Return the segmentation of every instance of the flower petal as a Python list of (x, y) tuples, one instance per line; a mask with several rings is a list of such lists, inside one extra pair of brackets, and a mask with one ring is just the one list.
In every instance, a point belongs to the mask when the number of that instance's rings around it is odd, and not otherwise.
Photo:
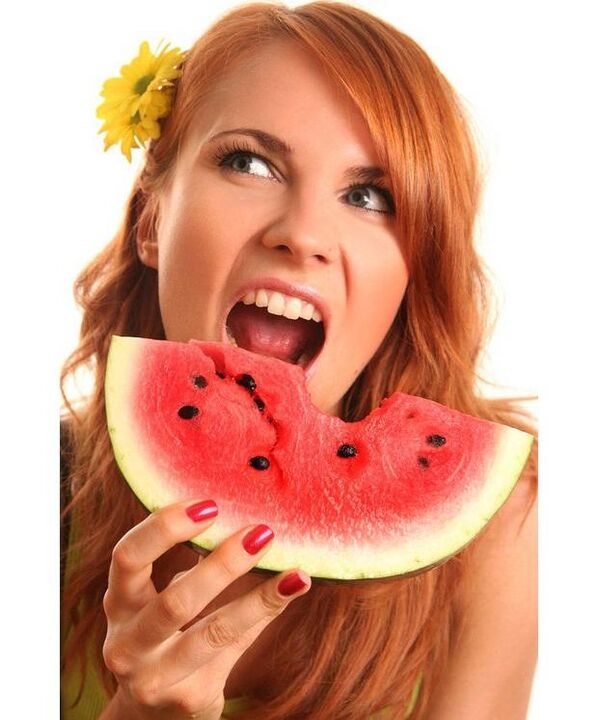
[(144, 148), (146, 140), (159, 138), (161, 130), (158, 120), (170, 114), (174, 95), (174, 86), (173, 81), (182, 75), (182, 65), (187, 53), (181, 52), (179, 48), (170, 48), (168, 43), (161, 47), (163, 41), (160, 41), (156, 54), (152, 53), (148, 41), (142, 41), (139, 47), (138, 55), (129, 63), (120, 67), (120, 76), (107, 79), (103, 84), (100, 96), (105, 99), (96, 109), (96, 117), (104, 121), (97, 134), (106, 133), (104, 140), (105, 150), (119, 142), (124, 155), (131, 163), (131, 149), (139, 147), (136, 138)]

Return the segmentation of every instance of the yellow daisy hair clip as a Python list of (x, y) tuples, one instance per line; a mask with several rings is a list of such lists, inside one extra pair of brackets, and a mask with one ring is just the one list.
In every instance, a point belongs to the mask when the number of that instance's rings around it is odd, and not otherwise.
[(143, 41), (140, 46), (139, 53), (129, 64), (121, 67), (119, 77), (111, 78), (105, 81), (100, 94), (105, 100), (97, 107), (96, 116), (105, 121), (97, 134), (106, 133), (104, 140), (104, 150), (120, 142), (121, 151), (131, 163), (131, 148), (145, 147), (146, 140), (159, 138), (161, 130), (159, 119), (167, 116), (171, 111), (174, 92), (174, 80), (182, 75), (182, 66), (186, 53), (177, 48), (168, 49), (168, 43), (160, 50), (159, 45), (155, 55), (151, 51), (147, 41)]

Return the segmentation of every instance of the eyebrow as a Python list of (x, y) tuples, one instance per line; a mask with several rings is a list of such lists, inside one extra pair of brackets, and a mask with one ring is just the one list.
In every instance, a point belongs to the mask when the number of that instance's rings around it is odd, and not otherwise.
[[(243, 135), (251, 137), (259, 143), (267, 150), (272, 153), (285, 157), (292, 155), (293, 149), (283, 140), (267, 132), (258, 129), (250, 128), (235, 128), (228, 130), (224, 130), (210, 137), (207, 142), (210, 143), (224, 136), (232, 134)], [(382, 178), (387, 177), (387, 172), (382, 168), (378, 166), (363, 166), (355, 165), (345, 169), (344, 177), (365, 183), (374, 181)]]

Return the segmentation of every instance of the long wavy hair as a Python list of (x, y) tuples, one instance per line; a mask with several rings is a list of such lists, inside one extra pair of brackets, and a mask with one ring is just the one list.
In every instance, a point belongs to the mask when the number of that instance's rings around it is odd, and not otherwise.
[[(107, 625), (102, 605), (113, 545), (146, 515), (119, 475), (107, 433), (103, 384), (108, 348), (112, 334), (165, 339), (159, 310), (157, 272), (141, 264), (136, 251), (136, 235), (153, 233), (157, 217), (156, 194), (170, 176), (186, 129), (206, 96), (230, 68), (270, 40), (289, 39), (314, 54), (361, 111), (383, 165), (389, 170), (397, 228), (410, 273), (406, 296), (383, 343), (343, 398), (341, 417), (349, 422), (361, 419), (396, 390), (429, 398), (466, 413), (534, 432), (517, 398), (493, 400), (479, 396), (477, 370), (480, 353), (494, 325), (487, 272), (474, 248), (474, 232), (483, 183), (483, 172), (467, 112), (451, 85), (416, 42), (386, 22), (358, 8), (335, 2), (315, 2), (292, 9), (278, 3), (252, 3), (227, 12), (190, 49), (175, 91), (173, 111), (163, 123), (161, 137), (148, 146), (145, 163), (134, 182), (122, 225), (108, 246), (81, 272), (75, 283), (75, 298), (83, 312), (79, 344), (62, 367), (61, 384), (72, 444), (70, 485), (73, 496), (61, 518), (74, 511), (84, 531), (73, 549), (81, 559), (68, 578), (62, 601), (63, 621), (74, 628), (63, 656), (64, 668), (78, 660), (85, 670), (88, 645), (108, 695), (116, 692), (116, 681), (103, 663), (102, 650)], [(315, 583), (302, 601), (302, 619), (273, 651), (276, 676), (259, 691), (258, 708), (247, 716), (268, 720), (302, 718), (360, 720), (384, 706), (393, 706), (393, 717), (402, 718), (418, 676), (425, 677), (412, 719), (421, 718), (462, 625), (456, 601), (464, 568), (476, 541), (443, 565), (418, 575), (391, 581), (333, 585)], [(91, 369), (96, 382), (84, 405), (78, 407), (67, 397), (66, 384), (83, 366)], [(525, 471), (535, 477), (535, 459)]]

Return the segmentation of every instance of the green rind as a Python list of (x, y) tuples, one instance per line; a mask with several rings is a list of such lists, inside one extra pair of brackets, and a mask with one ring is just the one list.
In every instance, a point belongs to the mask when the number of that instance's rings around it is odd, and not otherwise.
[[(277, 543), (276, 536), (270, 548), (255, 567), (276, 572), (298, 566), (313, 577), (348, 580), (380, 578), (414, 573), (439, 564), (466, 546), (483, 528), (504, 503), (514, 488), (529, 455), (533, 440), (531, 435), (503, 425), (498, 432), (494, 458), (482, 490), (465, 504), (460, 514), (439, 526), (435, 520), (407, 541), (403, 538), (400, 545), (383, 547), (365, 544), (344, 545), (339, 550), (319, 544), (310, 546), (307, 541), (297, 544), (286, 541)], [(158, 475), (155, 468), (138, 448), (143, 442), (136, 435), (137, 419), (129, 415), (135, 404), (130, 401), (131, 379), (143, 348), (143, 340), (114, 336), (108, 356), (105, 391), (108, 427), (117, 463), (132, 490), (149, 512), (184, 499), (167, 490), (164, 477)], [(240, 528), (229, 523), (222, 508), (218, 519), (205, 531), (189, 541), (199, 547), (210, 551)]]

